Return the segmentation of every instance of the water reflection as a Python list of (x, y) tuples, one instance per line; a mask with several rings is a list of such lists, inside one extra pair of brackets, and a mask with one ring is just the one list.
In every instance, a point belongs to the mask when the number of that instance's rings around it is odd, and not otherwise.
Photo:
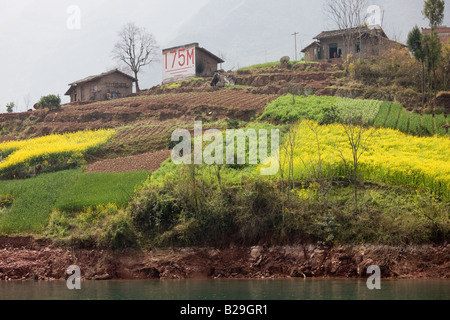
[(362, 300), (368, 299), (405, 300), (427, 299), (434, 300), (450, 300), (450, 280), (384, 280), (381, 284), (381, 290), (368, 290), (364, 280), (328, 280), (294, 279), (272, 280), (266, 279), (264, 280), (229, 280), (131, 281), (110, 281), (98, 282), (90, 281), (82, 282), (81, 290), (68, 290), (65, 281), (43, 282), (10, 282), (0, 281), (0, 299), (9, 300), (114, 300), (244, 300)]

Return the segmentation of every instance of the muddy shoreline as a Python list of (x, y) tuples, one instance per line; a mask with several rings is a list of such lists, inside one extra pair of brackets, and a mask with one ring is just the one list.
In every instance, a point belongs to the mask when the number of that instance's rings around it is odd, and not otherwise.
[(71, 265), (79, 265), (83, 280), (190, 279), (218, 279), (295, 278), (367, 278), (366, 270), (371, 265), (378, 265), (381, 269), (382, 277), (393, 279), (450, 279), (450, 244), (440, 245), (408, 246), (357, 245), (338, 246), (331, 248), (313, 245), (237, 247), (223, 249), (201, 248), (165, 249), (115, 251), (76, 249), (55, 247), (51, 243), (29, 237), (0, 237), (0, 281), (17, 280), (63, 280), (67, 278), (66, 269)]

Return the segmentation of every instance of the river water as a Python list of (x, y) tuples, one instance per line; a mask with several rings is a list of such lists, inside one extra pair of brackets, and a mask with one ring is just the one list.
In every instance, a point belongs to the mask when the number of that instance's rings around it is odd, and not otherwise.
[(381, 290), (368, 290), (365, 280), (293, 279), (284, 279), (280, 280), (185, 280), (175, 281), (171, 280), (163, 281), (83, 281), (79, 290), (69, 290), (65, 281), (42, 282), (38, 281), (10, 282), (0, 281), (0, 300), (259, 300), (379, 300), (450, 300), (450, 280), (381, 280)]

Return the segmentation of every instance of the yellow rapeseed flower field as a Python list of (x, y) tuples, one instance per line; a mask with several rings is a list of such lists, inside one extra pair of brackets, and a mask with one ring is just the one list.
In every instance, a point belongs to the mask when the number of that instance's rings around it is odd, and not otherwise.
[[(370, 129), (363, 134), (364, 152), (360, 158), (360, 173), (364, 179), (430, 190), (450, 198), (450, 139), (446, 137), (425, 137), (409, 136), (394, 129)], [(322, 171), (327, 172), (335, 176), (343, 176), (346, 172), (343, 159), (352, 166), (352, 152), (348, 138), (342, 125), (336, 124), (321, 126), (311, 121), (303, 121), (294, 127), (295, 137), (294, 160), (294, 175), (297, 179), (311, 176), (312, 172), (319, 168), (319, 154)], [(281, 151), (280, 163), (286, 163), (286, 153)], [(283, 171), (287, 172), (289, 166), (285, 166)]]
[(74, 133), (58, 134), (52, 135), (20, 141), (11, 141), (0, 144), (0, 153), (1, 157), (0, 168), (0, 172), (7, 170), (13, 167), (39, 163), (45, 164), (45, 162), (62, 156), (76, 159), (80, 159), (88, 152), (104, 143), (115, 134), (114, 130), (102, 130), (93, 131), (83, 131)]

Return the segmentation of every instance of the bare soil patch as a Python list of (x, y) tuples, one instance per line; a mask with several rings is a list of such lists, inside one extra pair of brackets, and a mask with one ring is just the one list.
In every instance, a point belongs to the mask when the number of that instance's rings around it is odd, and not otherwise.
[(0, 136), (0, 143), (8, 142), (11, 141), (15, 141), (16, 139), (16, 138), (8, 136)]
[(447, 114), (450, 114), (450, 92), (441, 92), (436, 99), (436, 104), (437, 106), (444, 107)]
[(123, 172), (144, 171), (156, 171), (160, 167), (161, 163), (168, 159), (170, 156), (170, 150), (163, 150), (155, 152), (151, 152), (139, 155), (132, 156), (114, 159), (110, 159), (96, 162), (89, 165), (86, 171), (87, 173), (96, 172), (119, 173)]

